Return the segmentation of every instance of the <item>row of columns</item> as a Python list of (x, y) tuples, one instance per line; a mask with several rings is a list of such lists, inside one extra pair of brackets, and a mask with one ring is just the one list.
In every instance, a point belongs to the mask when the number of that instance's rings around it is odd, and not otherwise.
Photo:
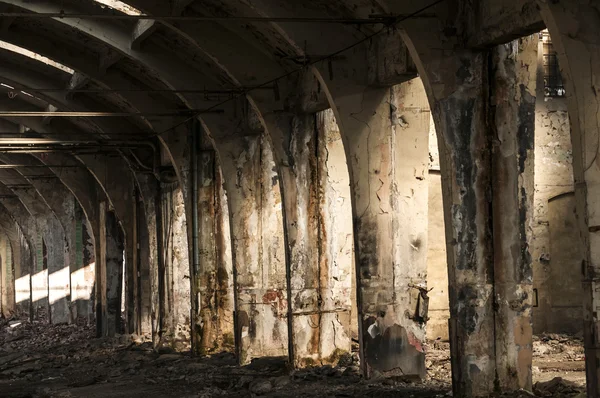
[[(425, 180), (428, 159), (429, 103), (433, 104), (442, 168), (449, 257), (453, 378), (456, 394), (477, 395), (497, 388), (508, 390), (531, 387), (531, 260), (528, 251), (535, 102), (536, 38), (530, 37), (484, 52), (459, 54), (447, 70), (454, 71), (452, 76), (436, 76), (438, 83), (424, 77), (425, 91), (417, 80), (392, 88), (368, 88), (339, 76), (348, 76), (341, 64), (314, 71), (335, 107), (333, 111), (347, 159), (356, 272), (358, 327), (362, 365), (366, 376), (378, 371), (390, 375), (425, 375), (425, 324), (427, 317), (426, 254), (427, 201)], [(351, 348), (353, 278), (341, 278), (324, 257), (332, 227), (324, 213), (323, 168), (318, 162), (326, 156), (319, 132), (324, 122), (314, 115), (292, 110), (265, 112), (261, 119), (242, 101), (221, 115), (203, 117), (203, 130), (209, 133), (223, 171), (230, 220), (233, 267), (236, 348), (241, 364), (256, 357), (289, 355), (295, 366), (330, 363)], [(200, 260), (192, 262), (192, 317), (199, 328), (191, 330), (197, 353), (213, 351), (220, 318), (216, 296), (220, 287), (216, 238), (210, 236), (218, 222), (205, 217), (200, 226), (197, 246), (206, 248)], [(187, 154), (201, 166), (187, 166), (186, 175), (201, 178), (198, 189), (188, 184), (186, 205), (197, 199), (199, 218), (214, 214), (214, 156), (198, 147), (195, 154)]]
[[(429, 26), (409, 21), (403, 24), (405, 40), (420, 71), (438, 133), (443, 185), (450, 289), (453, 384), (457, 395), (485, 395), (494, 388), (506, 390), (531, 387), (531, 260), (528, 256), (528, 220), (530, 216), (531, 166), (535, 87), (532, 38), (486, 51), (457, 50), (453, 41), (443, 42)], [(305, 364), (326, 359), (329, 351), (320, 343), (326, 340), (328, 323), (304, 336), (305, 325), (332, 313), (341, 324), (347, 301), (330, 306), (328, 299), (349, 296), (336, 290), (310, 241), (322, 244), (321, 216), (309, 206), (324, 197), (298, 176), (307, 161), (295, 163), (305, 155), (303, 145), (293, 149), (291, 137), (309, 147), (312, 137), (301, 137), (307, 123), (301, 111), (282, 116), (261, 111), (258, 124), (245, 105), (212, 119), (211, 115), (203, 119), (221, 161), (231, 223), (236, 336), (239, 358), (244, 362), (258, 355), (278, 355), (291, 346), (294, 363)], [(410, 116), (399, 114), (389, 89), (369, 88), (361, 81), (356, 82), (344, 67), (360, 65), (360, 53), (358, 62), (335, 63), (314, 70), (326, 92), (340, 129), (348, 163), (356, 266), (358, 320), (362, 362), (366, 373), (395, 371), (420, 374), (424, 373), (423, 330), (426, 302), (425, 275), (421, 263), (422, 232), (411, 218), (420, 214), (404, 200), (419, 184), (418, 172), (408, 179), (403, 161), (411, 156), (393, 143)], [(565, 74), (573, 129), (577, 198), (585, 260), (587, 366), (590, 394), (596, 396), (598, 387), (596, 294), (596, 226), (597, 146), (597, 102), (594, 86), (598, 53), (593, 5), (576, 2), (566, 4), (540, 2), (542, 13), (559, 50), (559, 58)], [(211, 266), (205, 274), (197, 252), (189, 255), (191, 287), (192, 334), (201, 333), (197, 340), (200, 349), (212, 341), (207, 321), (215, 318), (204, 311), (223, 286), (215, 284), (220, 267), (214, 248), (205, 259)], [(166, 291), (164, 263), (170, 237), (160, 237), (165, 225), (155, 237), (150, 228), (148, 240), (152, 292)], [(99, 312), (108, 317), (116, 301), (106, 275), (117, 275), (108, 268), (121, 261), (101, 250), (98, 288), (102, 291)], [(190, 189), (189, 178), (180, 180), (188, 228), (193, 216), (190, 204), (203, 198), (199, 208), (210, 206), (201, 190)], [(106, 248), (122, 248), (123, 243), (105, 210), (101, 208), (100, 236), (107, 236)], [(154, 195), (143, 195), (148, 225), (153, 213), (161, 215), (163, 202)], [(192, 173), (188, 157), (179, 157), (179, 176)], [(196, 247), (217, 247), (210, 239)], [(34, 257), (32, 250), (21, 252), (21, 257)], [(281, 215), (272, 210), (278, 202), (282, 207)], [(150, 313), (165, 313), (168, 307)], [(155, 223), (162, 224), (164, 214)]]
[[(2, 315), (7, 317), (16, 314), (21, 314), (33, 317), (44, 316), (47, 321), (54, 323), (72, 322), (79, 318), (89, 319), (92, 314), (90, 306), (94, 271), (94, 254), (89, 255), (89, 249), (84, 240), (90, 238), (89, 226), (85, 217), (71, 195), (67, 195), (62, 198), (63, 220), (69, 220), (64, 224), (54, 217), (55, 213), (42, 210), (38, 198), (26, 197), (32, 192), (28, 189), (21, 192), (20, 200), (24, 201), (20, 204), (14, 199), (10, 199), (10, 203), (4, 203), (2, 209), (3, 213), (1, 222), (3, 231), (1, 260), (2, 298)], [(28, 208), (22, 208), (22, 203), (28, 203)], [(17, 210), (21, 211), (20, 216), (13, 213)], [(93, 241), (87, 243), (93, 247)]]

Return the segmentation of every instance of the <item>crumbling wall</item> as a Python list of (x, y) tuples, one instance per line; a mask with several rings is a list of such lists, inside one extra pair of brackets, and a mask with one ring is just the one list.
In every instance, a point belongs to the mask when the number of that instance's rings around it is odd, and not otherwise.
[(5, 233), (0, 233), (0, 269), (1, 305), (0, 310), (1, 308), (0, 316), (9, 317), (15, 310), (14, 274), (11, 249), (10, 241), (8, 239)]
[[(569, 120), (567, 111), (566, 98), (546, 98), (538, 91), (538, 97), (536, 113), (536, 146), (534, 212), (533, 232), (534, 236), (532, 251), (534, 270), (534, 288), (537, 293), (537, 305), (533, 308), (534, 333), (557, 332), (563, 330), (563, 326), (573, 321), (566, 318), (554, 319), (556, 313), (553, 309), (553, 298), (561, 295), (563, 284), (552, 283), (551, 278), (566, 274), (574, 271), (579, 277), (580, 269), (574, 270), (564, 267), (561, 273), (556, 273), (557, 268), (563, 266), (555, 263), (560, 260), (551, 258), (550, 225), (549, 199), (573, 191), (574, 187), (573, 182), (572, 151)], [(573, 246), (578, 247), (578, 234), (569, 234), (566, 229), (562, 234), (561, 244), (565, 247)], [(566, 201), (560, 201), (553, 206), (556, 211), (565, 211), (559, 206), (570, 206)], [(560, 234), (555, 228), (555, 237)]]
[[(543, 97), (543, 84), (538, 83), (536, 109), (534, 178), (535, 182), (531, 253), (533, 264), (534, 292), (533, 325), (535, 334), (546, 332), (558, 332), (567, 330), (573, 319), (556, 315), (560, 310), (553, 310), (552, 296), (561, 296), (561, 286), (570, 289), (565, 283), (551, 284), (549, 280), (574, 271), (579, 277), (579, 271), (563, 267), (561, 259), (554, 259), (557, 263), (554, 268), (551, 257), (549, 200), (562, 194), (573, 191), (573, 174), (569, 119), (567, 111), (566, 98)], [(430, 319), (428, 323), (428, 338), (448, 338), (447, 320), (449, 315), (448, 308), (446, 255), (443, 222), (442, 198), (436, 194), (441, 191), (441, 181), (439, 177), (439, 157), (434, 125), (430, 137), (430, 174), (428, 276), (428, 287), (433, 289), (430, 293)], [(562, 236), (561, 245), (568, 247), (577, 247), (577, 234), (568, 232), (568, 228), (559, 233), (560, 226), (557, 226), (556, 236)], [(570, 206), (566, 201), (561, 201), (559, 206)], [(579, 328), (582, 322), (576, 322)], [(557, 273), (556, 268), (563, 269)], [(560, 208), (561, 213), (566, 208)]]
[(187, 237), (187, 225), (183, 194), (180, 187), (163, 190), (163, 224), (164, 246), (165, 251), (164, 288), (163, 310), (165, 315), (161, 326), (162, 330), (161, 340), (163, 344), (167, 344), (178, 350), (185, 350), (190, 348), (190, 332), (191, 296), (188, 242)]
[[(321, 230), (325, 234), (320, 262), (329, 268), (329, 285), (334, 291), (339, 288), (342, 292), (339, 297), (351, 297), (350, 330), (353, 339), (358, 339), (358, 321), (356, 297), (356, 276), (354, 258), (352, 213), (348, 171), (344, 149), (339, 129), (333, 113), (330, 109), (322, 112), (323, 124), (322, 138), (325, 142), (320, 142), (318, 150), (320, 151), (319, 162), (321, 168), (320, 177), (322, 225)], [(346, 307), (346, 303), (333, 303), (333, 306)]]

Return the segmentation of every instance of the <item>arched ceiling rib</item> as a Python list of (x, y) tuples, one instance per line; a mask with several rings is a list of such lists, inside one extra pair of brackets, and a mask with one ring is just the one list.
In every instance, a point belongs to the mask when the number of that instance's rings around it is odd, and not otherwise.
[[(18, 18), (6, 24), (0, 36), (3, 40), (42, 54), (76, 71), (65, 86), (78, 88), (91, 86), (111, 90), (130, 89), (208, 88), (216, 90), (237, 85), (259, 84), (296, 68), (314, 57), (319, 58), (361, 39), (373, 31), (373, 27), (336, 24), (314, 24), (314, 29), (307, 29), (311, 25), (287, 22), (217, 21), (198, 24), (184, 21), (164, 21), (156, 25), (150, 21), (73, 18)], [(352, 18), (385, 13), (387, 9), (379, 0), (328, 1), (300, 1), (258, 0), (251, 3), (244, 0), (211, 0), (196, 2), (187, 0), (161, 1), (132, 0), (127, 3), (148, 15), (170, 15), (181, 12), (185, 15), (228, 17), (295, 17), (314, 18), (326, 16)], [(59, 94), (37, 93), (30, 87), (36, 96), (62, 109), (74, 109), (83, 103), (89, 107), (101, 106), (149, 112), (182, 106), (182, 101), (189, 107), (209, 106), (215, 101), (205, 101), (202, 94), (185, 93), (171, 94), (136, 91), (83, 95), (77, 94), (77, 101), (59, 100)], [(63, 13), (110, 15), (115, 12), (90, 0), (35, 1), (0, 1), (0, 12)], [(159, 132), (179, 122), (175, 119), (145, 119), (145, 125)], [(88, 122), (102, 131), (115, 131), (108, 122)], [(144, 35), (145, 43), (139, 47), (134, 42)], [(3, 75), (9, 75), (11, 66), (6, 66)], [(60, 82), (50, 88), (57, 88), (66, 82)]]

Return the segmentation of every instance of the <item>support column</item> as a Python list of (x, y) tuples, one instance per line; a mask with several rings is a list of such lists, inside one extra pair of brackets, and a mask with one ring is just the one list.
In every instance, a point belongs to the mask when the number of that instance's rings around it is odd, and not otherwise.
[(229, 280), (232, 276), (232, 270), (228, 269), (226, 261), (223, 255), (226, 243), (223, 238), (223, 223), (228, 222), (223, 216), (222, 198), (223, 192), (219, 168), (216, 155), (208, 138), (199, 126), (194, 132), (197, 136), (198, 151), (196, 155), (198, 185), (197, 189), (198, 215), (198, 268), (195, 272), (195, 288), (197, 293), (193, 336), (197, 340), (194, 345), (196, 352), (203, 355), (219, 351), (232, 346), (234, 338), (232, 325), (233, 317), (233, 303), (230, 297), (231, 293)]
[(364, 373), (369, 377), (375, 370), (391, 376), (415, 375), (425, 377), (425, 323), (427, 303), (426, 286), (427, 195), (426, 174), (428, 150), (428, 118), (426, 101), (421, 89), (421, 99), (411, 98), (414, 88), (408, 89), (369, 88), (344, 78), (343, 66), (334, 65), (333, 70), (323, 70), (319, 76), (333, 101), (332, 105), (344, 142), (350, 175), (350, 183), (353, 202), (354, 234), (358, 291), (359, 330), (361, 346), (361, 361)]
[(76, 201), (73, 204), (73, 219), (66, 229), (73, 235), (69, 240), (73, 243), (70, 246), (70, 255), (73, 259), (70, 265), (71, 281), (71, 311), (74, 321), (81, 319), (83, 320), (92, 317), (94, 312), (91, 306), (93, 300), (92, 291), (94, 285), (95, 255), (94, 240), (91, 232), (86, 227), (87, 222), (83, 210), (79, 205)]
[(534, 176), (534, 147), (537, 58), (538, 38), (535, 34), (497, 47), (491, 53), (491, 86), (490, 121), (493, 133), (492, 174), (492, 185), (493, 203), (492, 207), (493, 229), (495, 317), (495, 331), (497, 386), (503, 391), (532, 390), (532, 333), (533, 277), (532, 260), (529, 249), (531, 238), (531, 221), (533, 210)]
[(487, 396), (495, 387), (496, 369), (495, 362), (493, 274), (493, 248), (490, 197), (491, 161), (488, 129), (486, 125), (486, 93), (488, 58), (485, 52), (459, 51), (450, 44), (454, 38), (447, 38), (441, 22), (433, 21), (435, 28), (410, 20), (403, 31), (403, 38), (419, 71), (427, 93), (436, 127), (440, 157), (446, 236), (450, 310), (449, 330), (450, 340), (453, 388), (455, 396)]
[(140, 246), (138, 251), (139, 263), (137, 278), (137, 330), (136, 332), (141, 335), (151, 335), (152, 331), (151, 314), (151, 267), (156, 256), (155, 247), (151, 244), (151, 240), (150, 228), (155, 227), (155, 224), (150, 225), (144, 208), (143, 200), (140, 198), (137, 211), (138, 219), (138, 241)]
[(332, 194), (327, 189), (327, 162), (340, 161), (345, 168), (345, 159), (329, 159), (327, 151), (327, 127), (323, 118), (319, 118), (313, 113), (279, 112), (265, 115), (265, 121), (280, 163), (279, 169), (282, 180), (282, 188), (285, 211), (284, 215), (288, 246), (290, 310), (292, 315), (290, 322), (291, 347), (290, 358), (295, 367), (335, 364), (341, 356), (351, 351), (351, 315), (352, 299), (351, 284), (353, 269), (351, 262), (337, 261), (337, 256), (330, 257), (328, 251), (333, 246), (337, 247), (337, 236), (332, 233), (331, 219), (326, 208), (326, 195)]
[(566, 2), (540, 1), (538, 3), (556, 50), (566, 92), (571, 126), (571, 137), (573, 148), (573, 163), (575, 187), (576, 213), (579, 226), (582, 253), (584, 259), (581, 265), (582, 272), (584, 301), (583, 306), (585, 357), (586, 361), (587, 397), (600, 397), (600, 220), (600, 99), (598, 95), (600, 83), (600, 19), (597, 2), (578, 0)]
[(243, 105), (235, 111), (231, 109), (217, 117), (209, 116), (203, 118), (219, 153), (226, 187), (231, 227), (232, 253), (235, 276), (236, 346), (239, 362), (246, 365), (252, 358), (286, 356), (288, 345), (286, 269), (279, 184), (270, 144), (266, 138), (257, 117), (248, 108), (248, 104), (232, 104), (232, 106)]
[(138, 181), (143, 198), (144, 214), (146, 219), (147, 231), (147, 256), (142, 255), (142, 312), (145, 307), (148, 315), (146, 320), (142, 320), (142, 331), (145, 333), (151, 333), (154, 344), (158, 343), (158, 336), (160, 313), (159, 306), (160, 298), (159, 275), (159, 265), (163, 258), (162, 251), (162, 239), (159, 237), (162, 229), (162, 225), (159, 221), (162, 217), (161, 212), (159, 188), (159, 183), (154, 177), (147, 174), (139, 174)]
[(22, 230), (18, 228), (18, 237), (15, 256), (15, 290), (17, 309), (18, 315), (33, 318), (32, 288), (31, 281), (34, 268), (34, 256), (33, 251)]
[(115, 215), (114, 211), (107, 210), (105, 201), (100, 204), (99, 218), (100, 222), (100, 243), (99, 247), (100, 257), (97, 269), (99, 269), (96, 286), (100, 300), (96, 301), (100, 307), (100, 330), (103, 336), (113, 336), (121, 331), (121, 307), (124, 237)]
[(69, 309), (70, 303), (70, 270), (68, 257), (66, 255), (66, 242), (64, 230), (58, 220), (54, 218), (50, 218), (47, 222), (48, 233), (45, 234), (47, 264), (50, 313), (50, 318), (53, 324), (68, 323), (70, 320), (70, 313)]
[(21, 261), (21, 233), (16, 223), (9, 218), (7, 214), (0, 215), (0, 225), (7, 237), (7, 250), (5, 256), (6, 260), (5, 263), (11, 265), (12, 269), (12, 277), (13, 283), (10, 288), (12, 291), (9, 300), (12, 300), (12, 312), (18, 315), (23, 315), (22, 308), (24, 306), (23, 302), (26, 301), (26, 307), (29, 308), (30, 297), (30, 293), (29, 289), (30, 285), (28, 271), (22, 272), (23, 265)]
[(160, 331), (162, 344), (169, 345), (176, 350), (189, 350), (191, 341), (190, 329), (191, 299), (190, 268), (187, 231), (187, 223), (183, 193), (178, 183), (173, 184), (163, 184), (161, 189), (162, 197), (162, 229), (164, 261), (163, 278), (163, 296), (161, 302), (164, 317), (160, 326)]
[(1, 288), (1, 299), (2, 303), (0, 316), (8, 317), (15, 312), (15, 282), (13, 264), (13, 258), (12, 254), (11, 243), (5, 233), (0, 234), (0, 247), (1, 267), (0, 274), (2, 278), (0, 282)]
[(36, 268), (38, 265), (36, 247), (39, 234), (35, 220), (19, 200), (15, 198), (4, 200), (0, 207), (2, 215), (2, 221), (3, 225), (17, 225), (20, 236), (19, 237), (20, 244), (18, 246), (20, 251), (21, 259), (18, 269), (18, 273), (15, 274), (19, 291), (18, 307), (20, 314), (28, 314), (31, 319), (39, 314), (46, 313), (48, 309), (48, 296), (47, 273), (37, 272)]

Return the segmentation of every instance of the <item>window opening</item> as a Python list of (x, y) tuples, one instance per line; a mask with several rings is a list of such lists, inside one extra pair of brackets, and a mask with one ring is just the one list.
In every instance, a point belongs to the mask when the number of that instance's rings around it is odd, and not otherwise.
[(552, 43), (551, 37), (547, 31), (542, 31), (541, 36), (543, 47), (543, 57), (544, 79), (544, 93), (546, 97), (565, 97), (565, 90), (558, 62), (557, 54)]

